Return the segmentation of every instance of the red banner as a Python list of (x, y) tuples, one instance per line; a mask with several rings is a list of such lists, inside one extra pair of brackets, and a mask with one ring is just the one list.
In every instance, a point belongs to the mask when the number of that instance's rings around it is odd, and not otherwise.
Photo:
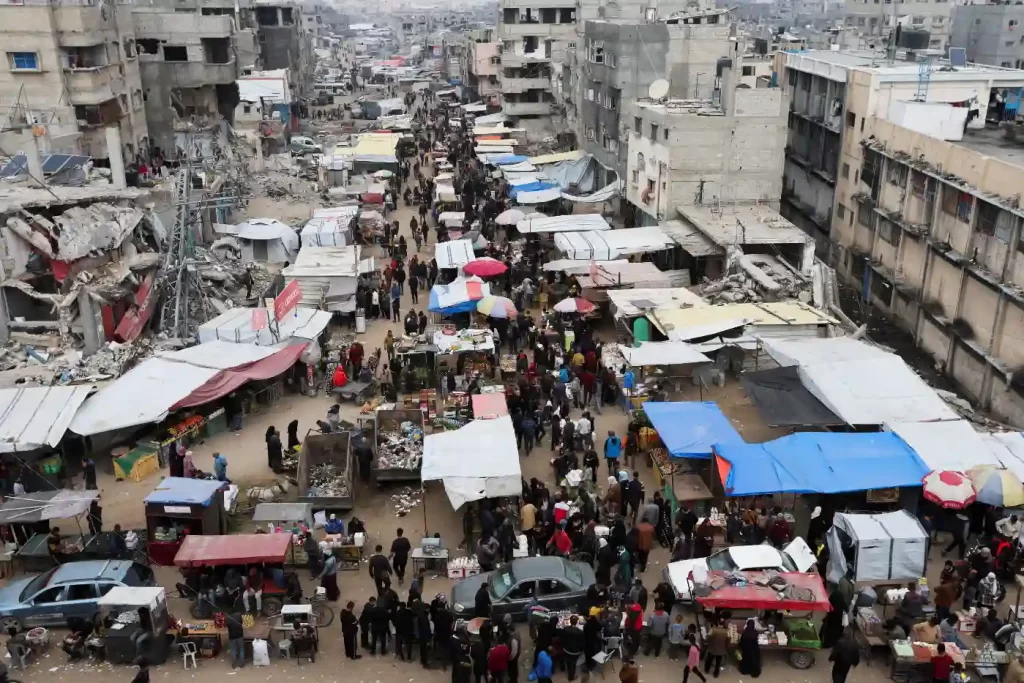
[(268, 323), (268, 311), (264, 308), (254, 308), (252, 311), (252, 320), (251, 324), (253, 330), (262, 330), (266, 328)]
[(275, 300), (275, 320), (280, 321), (293, 310), (301, 299), (302, 293), (297, 280), (292, 280), (282, 291), (280, 295)]

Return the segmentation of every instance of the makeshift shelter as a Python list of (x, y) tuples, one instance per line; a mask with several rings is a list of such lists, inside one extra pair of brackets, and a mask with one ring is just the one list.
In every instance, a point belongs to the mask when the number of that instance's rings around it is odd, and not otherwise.
[[(297, 307), (276, 325), (260, 323), (257, 328), (253, 327), (254, 315), (269, 315), (266, 309), (233, 308), (198, 327), (198, 338), (201, 343), (216, 341), (221, 341), (239, 344), (253, 344), (261, 346), (269, 346), (292, 340), (301, 340), (310, 341), (318, 339), (329, 324), (332, 316), (329, 312), (302, 307)], [(262, 312), (254, 314), (258, 309)]]
[(715, 445), (744, 445), (744, 440), (714, 402), (648, 402), (642, 408), (671, 456), (675, 458), (691, 458), (710, 459)]
[(840, 337), (825, 339), (763, 339), (764, 348), (781, 366), (798, 366), (801, 380), (805, 387), (834, 413), (850, 425), (878, 425), (907, 422), (922, 422), (959, 419), (958, 415), (900, 357), (854, 339)]
[(751, 372), (743, 372), (740, 376), (740, 381), (747, 394), (755, 405), (767, 425), (774, 426), (826, 427), (846, 424), (804, 386), (799, 375), (798, 368), (790, 366)]
[(300, 303), (305, 306), (333, 312), (351, 313), (355, 311), (355, 295), (358, 283), (360, 256), (360, 247), (356, 245), (341, 247), (306, 247), (300, 251), (294, 263), (282, 271), (285, 279), (298, 281), (302, 293)]
[(964, 472), (971, 468), (980, 466), (1005, 467), (1000, 459), (990, 446), (974, 428), (972, 424), (964, 419), (935, 422), (903, 422), (887, 424), (886, 428), (905, 442), (920, 458), (929, 471), (954, 470)]
[(577, 276), (577, 280), (586, 298), (596, 301), (608, 300), (607, 292), (615, 289), (639, 287), (646, 288), (669, 288), (672, 283), (668, 275), (651, 262), (640, 262), (636, 263), (620, 260), (599, 265), (595, 264), (585, 273)]
[(293, 262), (299, 247), (299, 238), (294, 229), (278, 220), (265, 218), (253, 218), (237, 225), (235, 235), (240, 244), (242, 261), (257, 261), (273, 263)]
[(57, 387), (29, 387), (0, 389), (0, 453), (25, 452), (48, 447), (57, 447), (76, 414), (92, 390), (90, 386), (61, 386)]
[(446, 285), (435, 285), (431, 289), (428, 301), (428, 311), (446, 315), (475, 311), (478, 301), (490, 294), (490, 286), (477, 278), (459, 278)]
[(862, 514), (836, 513), (827, 537), (830, 553), (830, 561), (827, 578), (830, 583), (836, 583), (845, 576), (854, 582), (893, 582), (916, 581), (926, 574), (927, 556), (929, 537), (917, 519), (905, 510), (879, 514)]
[(282, 373), (294, 364), (308, 343), (300, 341), (280, 348), (214, 341), (148, 359), (104, 387), (84, 403), (71, 422), (70, 428), (76, 433), (85, 436), (161, 421), (173, 410), (205, 403), (224, 396), (251, 380), (268, 379)]
[(710, 363), (710, 359), (700, 353), (684, 342), (645, 342), (636, 347), (623, 344), (619, 345), (622, 356), (630, 366), (637, 367), (686, 365)]
[(897, 487), (917, 487), (929, 469), (902, 440), (890, 433), (857, 433), (802, 432), (791, 434), (762, 444), (714, 444), (715, 462), (720, 480), (728, 496), (750, 496), (783, 493), (807, 493), (829, 494)]
[(465, 503), (486, 498), (519, 496), (522, 492), (521, 473), (518, 450), (511, 418), (504, 416), (493, 419), (475, 420), (458, 430), (428, 435), (424, 439), (422, 478), (423, 482), (441, 480), (454, 509), (458, 509)]
[(360, 211), (359, 205), (354, 205), (327, 209), (317, 209), (301, 231), (300, 238), (302, 247), (342, 247), (353, 243), (353, 235), (349, 226), (352, 218)]
[[(144, 500), (148, 537), (148, 550), (153, 562), (165, 566), (171, 566), (184, 540), (193, 535), (219, 535), (228, 533), (228, 518), (227, 511), (230, 503), (226, 498), (227, 484), (216, 480), (189, 479), (178, 477), (165, 477)], [(180, 532), (170, 532), (171, 528), (178, 528)]]
[(554, 244), (566, 257), (574, 259), (614, 260), (625, 256), (655, 252), (671, 248), (675, 243), (656, 226), (615, 230), (580, 232), (557, 232), (554, 237)]
[(473, 249), (473, 245), (469, 239), (459, 239), (445, 242), (438, 242), (435, 246), (435, 258), (439, 269), (451, 269), (463, 266), (476, 258)]
[(101, 493), (97, 490), (77, 490), (59, 489), (11, 496), (6, 498), (0, 508), (0, 525), (30, 524), (57, 519), (71, 519), (87, 513), (92, 501), (98, 498)]

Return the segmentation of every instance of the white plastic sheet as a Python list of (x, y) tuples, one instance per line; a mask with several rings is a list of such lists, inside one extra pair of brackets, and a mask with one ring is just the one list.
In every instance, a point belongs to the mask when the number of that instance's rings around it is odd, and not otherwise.
[(443, 481), (445, 490), (455, 510), (468, 502), (493, 497), (517, 496), (521, 494), (521, 469), (511, 416), (488, 420), (475, 420), (458, 430), (425, 436), (422, 475), (423, 482), (437, 480)]

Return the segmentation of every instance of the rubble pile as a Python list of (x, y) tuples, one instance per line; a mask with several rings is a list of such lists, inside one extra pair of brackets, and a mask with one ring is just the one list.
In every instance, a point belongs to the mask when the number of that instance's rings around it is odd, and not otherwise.
[[(271, 286), (276, 276), (265, 264), (258, 262), (242, 262), (239, 254), (230, 249), (221, 249), (211, 250), (196, 246), (197, 271), (204, 284), (204, 288), (215, 311), (213, 315), (202, 318), (199, 322), (204, 322), (232, 307), (247, 307), (251, 298), (257, 298)], [(246, 288), (243, 282), (247, 267), (253, 279), (250, 298), (246, 298)]]
[(410, 421), (405, 421), (400, 424), (398, 431), (381, 432), (378, 437), (377, 466), (380, 470), (394, 469), (415, 470), (421, 466), (423, 454), (423, 431)]
[(163, 348), (167, 346), (157, 340), (141, 338), (133, 342), (124, 344), (109, 342), (87, 358), (80, 349), (67, 346), (40, 346), (13, 341), (0, 348), (0, 372), (16, 371), (18, 384), (63, 385), (116, 378), (150, 355), (156, 348)]
[(404, 517), (421, 502), (422, 490), (405, 487), (402, 491), (391, 496), (391, 503), (397, 517)]
[(337, 497), (342, 498), (350, 496), (352, 492), (349, 474), (346, 470), (331, 463), (327, 463), (314, 466), (310, 469), (309, 478), (309, 487), (308, 496), (313, 497)]
[(743, 255), (735, 264), (732, 274), (717, 280), (704, 279), (700, 286), (700, 295), (713, 304), (773, 302), (797, 299), (808, 303), (812, 297), (812, 283), (784, 265), (773, 257), (761, 255)]

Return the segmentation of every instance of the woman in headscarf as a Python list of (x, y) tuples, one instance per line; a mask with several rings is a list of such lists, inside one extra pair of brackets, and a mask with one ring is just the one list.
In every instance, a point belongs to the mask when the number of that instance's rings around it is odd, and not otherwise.
[(833, 591), (829, 596), (829, 601), (832, 607), (831, 611), (827, 613), (821, 627), (819, 637), (823, 649), (831, 649), (843, 634), (843, 615), (845, 614), (847, 607), (843, 602), (842, 598), (838, 591)]
[(322, 570), (320, 574), (321, 582), (321, 586), (325, 589), (327, 600), (331, 602), (337, 601), (340, 595), (337, 579), (337, 573), (338, 569), (337, 560), (331, 551), (326, 541), (322, 541), (319, 545), (320, 549), (324, 556), (324, 561)]
[(654, 497), (654, 503), (659, 507), (659, 518), (656, 527), (656, 535), (661, 545), (665, 548), (671, 548), (674, 542), (672, 530), (671, 517), (671, 506), (665, 501), (660, 492), (655, 492)]
[(196, 470), (193, 460), (193, 452), (190, 450), (186, 450), (183, 460), (183, 476), (186, 478), (193, 478)]
[(739, 673), (743, 675), (748, 675), (755, 678), (760, 677), (762, 666), (760, 648), (758, 642), (758, 633), (755, 627), (753, 619), (748, 619), (744, 630), (739, 641), (739, 651), (741, 658), (739, 665)]
[(282, 463), (282, 446), (279, 434), (274, 426), (272, 426), (267, 429), (266, 439), (268, 458), (268, 466), (272, 471), (276, 472), (280, 471)]
[(180, 444), (174, 444), (171, 449), (169, 460), (170, 477), (184, 477), (184, 459), (185, 447)]
[(298, 429), (298, 420), (293, 420), (288, 424), (287, 431), (287, 448), (289, 452), (293, 452), (301, 445), (297, 435)]

